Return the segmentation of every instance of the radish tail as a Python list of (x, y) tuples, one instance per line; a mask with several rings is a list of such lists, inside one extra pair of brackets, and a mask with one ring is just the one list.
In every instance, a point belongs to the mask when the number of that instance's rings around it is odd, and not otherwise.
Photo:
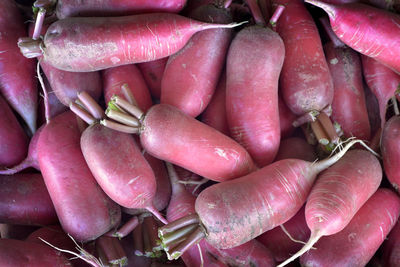
[(23, 170), (28, 168), (33, 167), (33, 166), (32, 162), (30, 158), (27, 158), (22, 161), (22, 162), (15, 166), (11, 168), (8, 168), (4, 170), (0, 170), (0, 175), (12, 175), (17, 173)]
[(327, 3), (316, 0), (305, 0), (305, 2), (321, 8), (322, 9), (327, 13), (331, 20), (335, 19), (336, 14), (336, 10), (334, 6)]
[(156, 208), (152, 205), (146, 208), (146, 209), (151, 213), (159, 220), (163, 223), (166, 224), (168, 224), (168, 222)]
[(308, 241), (303, 247), (303, 248), (299, 250), (299, 251), (289, 258), (277, 266), (277, 267), (281, 267), (285, 266), (299, 257), (305, 253), (312, 248), (315, 243), (322, 237), (322, 235), (320, 231), (316, 231), (312, 233)]

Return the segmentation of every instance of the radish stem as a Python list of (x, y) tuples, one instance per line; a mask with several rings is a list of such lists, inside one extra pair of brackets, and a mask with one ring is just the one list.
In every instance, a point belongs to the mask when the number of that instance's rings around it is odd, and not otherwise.
[(192, 214), (187, 216), (186, 216), (170, 223), (158, 229), (159, 237), (160, 237), (168, 233), (170, 233), (175, 231), (179, 229), (188, 225), (201, 223), (197, 214)]
[(36, 19), (34, 30), (32, 37), (33, 40), (38, 40), (40, 37), (41, 29), (42, 31), (43, 23), (45, 18), (46, 12), (46, 10), (42, 8), (40, 8), (38, 13)]
[(193, 232), (181, 243), (175, 248), (170, 252), (166, 252), (169, 260), (177, 259), (188, 249), (193, 245), (198, 242), (203, 238), (206, 236), (205, 231), (200, 225), (194, 232)]
[(133, 134), (138, 134), (140, 131), (141, 130), (137, 127), (126, 126), (119, 123), (114, 122), (106, 119), (104, 119), (100, 121), (100, 124), (104, 125), (104, 126), (114, 130), (126, 133)]
[(283, 12), (285, 8), (286, 7), (282, 5), (278, 5), (271, 18), (269, 21), (269, 23), (274, 31), (275, 31), (276, 27), (276, 24)]
[(120, 239), (123, 238), (133, 231), (139, 224), (139, 220), (137, 216), (135, 216), (130, 219), (119, 229), (113, 233), (112, 234), (113, 237), (116, 237)]
[(126, 125), (129, 126), (135, 127), (139, 127), (140, 125), (140, 123), (136, 118), (113, 109), (107, 109), (105, 113), (107, 116), (108, 117), (116, 121)]
[(257, 25), (265, 26), (266, 24), (265, 20), (264, 19), (260, 9), (256, 0), (246, 0), (246, 3), (250, 9), (254, 20)]
[(331, 143), (337, 144), (339, 141), (339, 137), (329, 117), (323, 112), (321, 112), (317, 117), (317, 119), (320, 123), (322, 127), (327, 135)]
[(77, 94), (78, 98), (83, 104), (89, 112), (90, 113), (94, 116), (93, 117), (99, 120), (103, 118), (104, 116), (104, 112), (102, 108), (97, 103), (87, 92), (83, 91)]
[(327, 145), (329, 144), (329, 140), (328, 137), (325, 132), (322, 126), (319, 121), (315, 121), (310, 123), (311, 127), (311, 128), (318, 142), (319, 143), (323, 145)]
[(111, 101), (119, 107), (120, 107), (138, 119), (141, 120), (144, 115), (144, 112), (138, 108), (138, 107), (131, 104), (127, 101), (120, 97), (116, 95), (111, 98)]
[(78, 117), (85, 121), (86, 123), (90, 125), (94, 123), (95, 123), (96, 119), (89, 113), (77, 104), (71, 102), (69, 106), (70, 110), (75, 113)]

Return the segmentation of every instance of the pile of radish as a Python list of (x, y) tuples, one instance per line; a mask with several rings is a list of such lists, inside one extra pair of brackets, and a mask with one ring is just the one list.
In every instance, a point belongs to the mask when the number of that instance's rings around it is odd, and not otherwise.
[(400, 5), (398, 1), (364, 0), (166, 0), (155, 1), (134, 0), (0, 0), (0, 226), (0, 266), (147, 266), (228, 267), (301, 266), (310, 267), (341, 266), (400, 266), (400, 110)]

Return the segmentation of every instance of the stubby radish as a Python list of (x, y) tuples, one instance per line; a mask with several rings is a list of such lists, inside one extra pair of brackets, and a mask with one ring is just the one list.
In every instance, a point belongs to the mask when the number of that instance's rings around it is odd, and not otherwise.
[(332, 111), (331, 120), (339, 124), (343, 132), (344, 138), (355, 137), (364, 140), (370, 140), (371, 131), (365, 99), (362, 75), (361, 62), (358, 53), (352, 49), (347, 47), (336, 47), (332, 41), (324, 45), (324, 49), (330, 72), (333, 78), (334, 90), (334, 95), (332, 105)]
[(357, 212), (364, 204), (375, 192), (378, 188), (382, 179), (382, 169), (378, 160), (374, 155), (367, 151), (363, 150), (352, 150), (331, 167), (320, 174), (308, 197), (305, 210), (305, 215), (307, 224), (311, 231), (311, 235), (305, 246), (291, 257), (278, 266), (284, 266), (309, 250), (321, 237), (333, 235), (339, 232), (345, 228)]
[(139, 208), (146, 209), (153, 214), (160, 220), (166, 224), (166, 221), (154, 206), (153, 201), (156, 191), (156, 183), (154, 173), (151, 167), (142, 154), (136, 143), (132, 136), (126, 133), (115, 131), (100, 124), (98, 121), (104, 117), (104, 111), (87, 93), (83, 92), (78, 94), (78, 98), (83, 105), (83, 108), (71, 103), (70, 109), (83, 119), (90, 125), (82, 134), (80, 141), (80, 145), (84, 158), (94, 177), (100, 186), (109, 197), (121, 206), (128, 208)]
[(0, 10), (2, 10), (0, 18), (0, 31), (2, 38), (0, 45), (0, 51), (2, 51), (0, 59), (0, 70), (2, 74), (0, 77), (0, 91), (15, 111), (19, 113), (29, 127), (30, 131), (34, 133), (36, 129), (37, 109), (37, 96), (38, 94), (35, 76), (35, 65), (34, 61), (23, 57), (18, 50), (16, 45), (18, 38), (27, 34), (23, 20), (19, 10), (13, 0), (5, 0), (0, 2)]
[(39, 174), (33, 174), (26, 173), (22, 174), (16, 174), (12, 176), (4, 176), (0, 175), (0, 223), (20, 224), (29, 225), (48, 225), (57, 222), (57, 216), (42, 176)]
[(382, 248), (382, 252), (383, 266), (394, 267), (395, 267), (400, 265), (400, 224), (398, 221), (396, 224), (390, 232), (390, 233), (384, 243)]
[(193, 233), (181, 239), (179, 244), (167, 252), (171, 258), (177, 258), (189, 247), (196, 242), (204, 238), (213, 246), (219, 248), (231, 248), (242, 244), (287, 221), (294, 216), (305, 202), (317, 174), (337, 162), (353, 144), (362, 142), (358, 140), (351, 140), (344, 149), (330, 158), (317, 162), (311, 162), (295, 159), (287, 159), (275, 162), (265, 167), (240, 178), (212, 185), (201, 192), (197, 198), (195, 207), (197, 215), (188, 216), (168, 224), (159, 229), (159, 235), (163, 243), (164, 236), (181, 236), (186, 226), (196, 227)]
[(152, 102), (150, 93), (147, 85), (144, 79), (142, 74), (139, 69), (136, 65), (131, 64), (129, 65), (121, 66), (107, 69), (102, 72), (103, 81), (104, 85), (104, 97), (107, 104), (113, 95), (118, 95), (122, 97), (124, 96), (121, 90), (122, 85), (127, 86), (131, 92), (139, 108), (146, 111), (152, 106)]
[(218, 83), (217, 87), (211, 100), (207, 107), (204, 111), (201, 116), (201, 121), (206, 124), (216, 129), (222, 133), (228, 136), (230, 135), (229, 130), (226, 114), (226, 77), (225, 72), (223, 72)]
[(304, 0), (308, 3), (321, 8), (328, 14), (332, 28), (341, 41), (347, 45), (360, 53), (373, 58), (379, 62), (387, 66), (396, 72), (400, 74), (400, 61), (396, 58), (400, 51), (400, 29), (398, 25), (400, 24), (400, 15), (363, 4), (358, 3), (354, 3), (339, 5), (328, 4), (317, 0)]
[(320, 37), (316, 26), (311, 16), (305, 7), (303, 1), (297, 0), (274, 0), (272, 5), (285, 5), (285, 10), (276, 25), (277, 31), (284, 41), (286, 54), (280, 79), (280, 91), (285, 102), (292, 112), (297, 115), (301, 116), (313, 111), (321, 111), (332, 103), (333, 97), (333, 83), (325, 57)]
[(18, 44), (23, 54), (28, 57), (34, 57), (43, 56), (43, 60), (54, 67), (62, 70), (76, 72), (89, 72), (123, 65), (150, 61), (169, 56), (180, 50), (187, 42), (194, 33), (207, 29), (222, 28), (232, 28), (243, 23), (223, 24), (213, 24), (200, 22), (171, 13), (152, 13), (112, 18), (102, 17), (85, 18), (75, 17), (63, 19), (55, 22), (49, 27), (43, 41), (26, 38), (21, 38)]
[(161, 84), (162, 78), (168, 58), (167, 56), (166, 58), (162, 58), (157, 60), (145, 62), (137, 64), (137, 65), (141, 71), (152, 96), (159, 99), (161, 95)]
[(80, 147), (80, 141), (81, 133), (75, 115), (71, 112), (65, 112), (52, 119), (43, 129), (39, 136), (38, 145), (38, 155), (40, 168), (52, 201), (54, 205), (60, 222), (64, 230), (77, 240), (84, 241), (94, 240), (99, 236), (107, 232), (119, 223), (121, 214), (120, 207), (113, 202), (101, 189), (98, 185), (86, 163)]
[(50, 10), (54, 9), (58, 19), (62, 19), (68, 17), (74, 17), (78, 16), (80, 17), (120, 16), (144, 13), (164, 12), (169, 13), (178, 13), (185, 6), (186, 0), (160, 0), (156, 1), (138, 0), (93, 0), (88, 1), (76, 0), (37, 0), (34, 4), (35, 7), (43, 7)]
[[(130, 133), (138, 133), (140, 136), (140, 141), (142, 146), (145, 151), (156, 158), (170, 162), (206, 178), (215, 181), (223, 181), (236, 178), (247, 174), (256, 169), (253, 161), (247, 151), (235, 141), (209, 126), (185, 114), (175, 107), (165, 104), (154, 105), (145, 113), (116, 95), (110, 103), (105, 115), (117, 121), (108, 120), (108, 119), (100, 121), (101, 124), (119, 131)], [(126, 112), (130, 114), (121, 113)]]
[(379, 112), (381, 123), (381, 128), (383, 128), (386, 121), (386, 111), (388, 102), (395, 94), (396, 90), (400, 89), (400, 75), (396, 73), (392, 70), (370, 57), (362, 55), (361, 58), (362, 58), (363, 72), (365, 80), (368, 86), (373, 93), (376, 97), (378, 101), (379, 107)]
[(28, 147), (28, 138), (13, 112), (6, 101), (5, 101), (0, 94), (0, 145), (0, 166), (4, 168), (5, 167), (10, 167), (19, 163), (24, 159), (27, 153)]
[[(226, 111), (229, 128), (232, 138), (245, 147), (258, 166), (262, 167), (272, 162), (279, 148), (280, 136), (278, 101), (278, 83), (285, 55), (285, 46), (280, 36), (275, 32), (269, 28), (258, 25), (243, 28), (235, 37), (231, 43), (227, 57), (226, 70)], [(254, 8), (258, 8), (255, 4)]]
[(33, 242), (16, 240), (10, 239), (0, 239), (0, 265), (6, 267), (25, 266), (29, 267), (42, 266), (67, 267), (71, 267), (71, 264), (64, 255), (49, 246), (45, 244), (38, 244)]
[(301, 265), (307, 267), (312, 267), (322, 266), (326, 267), (335, 266), (348, 266), (361, 267), (366, 265), (384, 241), (386, 237), (395, 224), (400, 214), (400, 198), (391, 190), (381, 188), (365, 203), (346, 227), (340, 232), (331, 236), (324, 237), (315, 245), (315, 249), (301, 256), (300, 261)]
[(398, 193), (400, 189), (400, 174), (399, 170), (400, 162), (400, 118), (399, 116), (395, 116), (387, 121), (383, 129), (381, 141), (381, 150), (383, 161), (384, 170), (387, 177), (390, 182), (395, 189)]
[[(196, 33), (180, 51), (169, 57), (163, 76), (161, 86), (161, 96), (160, 103), (169, 104), (178, 108), (187, 114), (193, 117), (197, 117), (207, 106), (210, 101), (215, 90), (222, 70), (225, 64), (226, 55), (230, 44), (232, 33), (232, 29), (227, 28), (223, 29), (212, 29)], [(227, 24), (232, 22), (231, 16), (227, 9), (219, 8), (214, 5), (205, 5), (198, 8), (191, 13), (191, 18), (210, 23), (216, 23)]]

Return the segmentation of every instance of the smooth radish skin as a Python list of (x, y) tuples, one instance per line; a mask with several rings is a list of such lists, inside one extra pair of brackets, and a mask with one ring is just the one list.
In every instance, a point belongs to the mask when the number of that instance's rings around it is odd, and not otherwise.
[(274, 0), (273, 5), (284, 5), (286, 8), (278, 22), (276, 27), (277, 31), (284, 41), (286, 54), (280, 79), (280, 91), (285, 102), (292, 112), (299, 116), (314, 110), (320, 111), (332, 103), (333, 97), (333, 83), (325, 57), (318, 30), (311, 16), (305, 7), (303, 1), (297, 0)]
[(80, 144), (81, 133), (79, 129), (75, 115), (71, 112), (66, 112), (50, 120), (52, 121), (44, 127), (39, 137), (38, 144), (38, 155), (40, 168), (48, 190), (56, 210), (59, 219), (64, 231), (68, 233), (77, 240), (82, 241), (94, 240), (99, 236), (107, 232), (119, 223), (121, 214), (120, 207), (113, 202), (101, 189), (98, 185), (86, 163), (81, 151)]
[(58, 1), (49, 0), (49, 2), (56, 2), (56, 14), (59, 19), (78, 16), (82, 17), (101, 16), (120, 16), (144, 13), (164, 12), (169, 13), (178, 13), (185, 6), (186, 0), (159, 0), (155, 1), (141, 0), (93, 0), (89, 1), (75, 0), (56, 0)]
[(152, 96), (159, 99), (161, 95), (161, 84), (162, 78), (168, 59), (168, 57), (156, 60), (137, 64), (137, 65), (141, 71)]
[(29, 57), (35, 57), (43, 55), (43, 60), (55, 67), (62, 70), (76, 72), (89, 72), (123, 65), (150, 61), (169, 56), (180, 50), (187, 42), (194, 33), (207, 29), (222, 28), (232, 28), (241, 24), (212, 24), (200, 22), (171, 13), (152, 13), (128, 16), (108, 18), (104, 17), (83, 18), (75, 17), (57, 21), (50, 26), (44, 38), (43, 42), (21, 39), (19, 45), (23, 54)]
[(231, 136), (247, 150), (258, 166), (262, 167), (272, 162), (279, 148), (280, 136), (280, 129), (278, 105), (278, 83), (285, 55), (285, 47), (283, 42), (279, 35), (269, 28), (257, 25), (243, 28), (235, 37), (231, 43), (227, 57), (227, 63), (226, 70), (227, 74), (226, 89), (226, 113)]
[(225, 135), (230, 136), (229, 128), (226, 115), (226, 77), (225, 72), (223, 72), (213, 96), (210, 102), (207, 107), (204, 111), (201, 116), (201, 121), (206, 124), (216, 129)]
[(64, 255), (49, 246), (45, 244), (38, 244), (33, 242), (16, 240), (10, 239), (0, 239), (0, 265), (6, 267), (13, 267), (17, 266), (34, 267), (46, 266), (61, 267), (70, 267), (71, 264)]
[(5, 101), (0, 94), (0, 145), (0, 166), (4, 168), (13, 166), (21, 162), (26, 156), (28, 149), (28, 138), (13, 112), (6, 101)]
[(393, 267), (400, 266), (400, 224), (398, 221), (392, 230), (391, 230), (389, 235), (387, 239), (385, 241), (383, 245), (382, 252), (383, 266)]
[(134, 97), (139, 108), (146, 112), (152, 105), (152, 102), (150, 93), (147, 85), (144, 79), (142, 74), (139, 69), (136, 65), (131, 64), (129, 65), (121, 66), (107, 69), (102, 71), (102, 75), (104, 84), (104, 97), (107, 104), (113, 95), (118, 95), (122, 97), (124, 96), (121, 90), (121, 85), (127, 84), (131, 92)]
[(373, 58), (362, 55), (361, 57), (362, 59), (363, 72), (366, 83), (377, 99), (379, 104), (379, 113), (381, 121), (381, 128), (383, 128), (386, 121), (386, 114), (387, 104), (390, 99), (395, 95), (396, 90), (400, 89), (400, 75), (399, 75), (389, 68), (380, 63)]
[(3, 74), (0, 78), (0, 91), (15, 111), (19, 113), (30, 129), (31, 133), (34, 133), (36, 129), (37, 109), (37, 96), (38, 94), (35, 76), (35, 61), (24, 58), (18, 50), (16, 45), (18, 38), (27, 34), (23, 19), (19, 10), (13, 0), (3, 0), (0, 4), (1, 15), (0, 18), (0, 31), (2, 38), (0, 45), (0, 51), (2, 51), (0, 59), (0, 72)]
[[(178, 108), (190, 116), (195, 117), (202, 113), (209, 103), (216, 88), (222, 70), (225, 64), (226, 55), (229, 47), (232, 36), (232, 29), (212, 29), (200, 32), (192, 36), (185, 46), (178, 52), (170, 56), (163, 75), (161, 87), (161, 103), (169, 104)], [(191, 18), (210, 23), (216, 23), (227, 24), (232, 22), (232, 18), (229, 12), (225, 9), (219, 8), (213, 5), (206, 5), (198, 8), (191, 14)]]
[(324, 49), (329, 68), (333, 79), (334, 87), (334, 95), (332, 105), (332, 112), (331, 119), (340, 125), (343, 132), (344, 137), (348, 138), (353, 136), (362, 140), (370, 140), (371, 132), (365, 98), (363, 85), (361, 63), (358, 53), (350, 48), (335, 47), (333, 43), (331, 42), (324, 45)]
[(390, 182), (397, 192), (399, 192), (400, 184), (400, 174), (399, 170), (400, 162), (400, 116), (395, 116), (387, 121), (383, 129), (381, 141), (381, 150), (383, 161), (384, 170), (387, 177)]
[(357, 212), (364, 204), (375, 192), (378, 188), (382, 179), (382, 169), (377, 158), (369, 152), (364, 150), (351, 150), (335, 164), (320, 174), (309, 195), (305, 209), (305, 213), (307, 224), (311, 231), (310, 238), (303, 248), (288, 259), (279, 266), (284, 266), (309, 250), (323, 236), (333, 235), (341, 231), (346, 227)]
[(306, 2), (321, 8), (328, 14), (332, 28), (338, 37), (347, 45), (360, 53), (373, 58), (400, 74), (400, 62), (397, 58), (400, 52), (400, 29), (398, 25), (400, 24), (400, 15), (359, 3), (353, 3), (341, 5), (334, 5), (315, 0), (304, 0)]
[(384, 241), (390, 231), (396, 223), (400, 213), (400, 199), (393, 191), (386, 189), (378, 189), (376, 193), (365, 203), (346, 227), (340, 232), (332, 236), (324, 237), (315, 245), (316, 249), (311, 250), (300, 258), (301, 265), (307, 267), (314, 267), (321, 266), (325, 267), (338, 266), (361, 267), (366, 265)]
[(22, 174), (16, 174), (12, 176), (0, 176), (0, 223), (31, 225), (47, 225), (58, 222), (57, 216), (42, 176), (39, 174), (33, 174), (26, 173)]
[(176, 259), (193, 242), (205, 237), (208, 242), (215, 247), (224, 249), (238, 246), (287, 221), (294, 216), (305, 202), (317, 174), (337, 162), (351, 146), (361, 141), (353, 140), (347, 144), (344, 149), (330, 158), (317, 162), (311, 162), (295, 159), (287, 159), (275, 162), (259, 170), (237, 179), (212, 185), (201, 192), (196, 201), (196, 212), (199, 217), (186, 217), (179, 221), (173, 222), (159, 229), (159, 235), (164, 243), (163, 236), (178, 234), (180, 229), (176, 231), (176, 227), (185, 223), (197, 226), (196, 235), (190, 236), (179, 245), (167, 253)]

